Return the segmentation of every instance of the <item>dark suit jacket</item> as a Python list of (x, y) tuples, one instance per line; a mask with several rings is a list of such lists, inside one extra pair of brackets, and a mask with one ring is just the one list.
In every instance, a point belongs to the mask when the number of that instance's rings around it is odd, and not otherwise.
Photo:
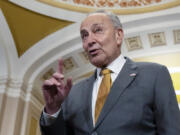
[(96, 74), (72, 87), (71, 91), (62, 106), (62, 109), (58, 117), (52, 125), (48, 126), (43, 126), (43, 116), (40, 120), (41, 130), (43, 135), (111, 135), (180, 135), (180, 111), (177, 102), (176, 97), (170, 76), (168, 71), (166, 67), (158, 64), (150, 63), (144, 63), (142, 62), (136, 63), (127, 58), (126, 62), (114, 83), (113, 84), (110, 92), (95, 126), (93, 126), (91, 105), (92, 99), (92, 94), (93, 84), (96, 78)]

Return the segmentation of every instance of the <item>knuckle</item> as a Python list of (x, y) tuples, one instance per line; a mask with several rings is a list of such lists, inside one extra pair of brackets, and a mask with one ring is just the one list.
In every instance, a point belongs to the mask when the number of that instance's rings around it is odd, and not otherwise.
[(61, 79), (61, 74), (57, 72), (53, 74), (53, 77), (56, 79)]
[(56, 72), (54, 74), (53, 72), (53, 77), (55, 77), (59, 74)]

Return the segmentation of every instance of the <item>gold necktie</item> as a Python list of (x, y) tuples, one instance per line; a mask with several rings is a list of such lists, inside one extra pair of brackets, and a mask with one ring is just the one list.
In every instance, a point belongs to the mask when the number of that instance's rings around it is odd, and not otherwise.
[(95, 124), (97, 120), (102, 109), (106, 99), (109, 93), (111, 85), (112, 85), (112, 82), (110, 74), (112, 72), (108, 69), (104, 69), (100, 72), (102, 73), (100, 74), (104, 76), (100, 85), (97, 97), (95, 109)]

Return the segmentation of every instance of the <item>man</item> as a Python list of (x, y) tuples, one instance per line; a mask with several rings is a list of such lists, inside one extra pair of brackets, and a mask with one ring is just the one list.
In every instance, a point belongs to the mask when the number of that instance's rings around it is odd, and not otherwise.
[(166, 67), (153, 63), (136, 63), (127, 58), (122, 56), (120, 50), (123, 38), (123, 33), (122, 26), (117, 16), (106, 12), (100, 11), (88, 15), (82, 23), (80, 28), (80, 32), (83, 44), (83, 48), (87, 52), (90, 62), (97, 67), (95, 73), (89, 78), (77, 84), (72, 87), (71, 78), (67, 79), (67, 84), (64, 83), (64, 77), (62, 73), (63, 60), (59, 60), (59, 67), (58, 72), (54, 73), (51, 79), (45, 81), (43, 87), (43, 92), (46, 104), (45, 108), (40, 120), (41, 130), (43, 135), (123, 135), (180, 135), (180, 113), (169, 73)]

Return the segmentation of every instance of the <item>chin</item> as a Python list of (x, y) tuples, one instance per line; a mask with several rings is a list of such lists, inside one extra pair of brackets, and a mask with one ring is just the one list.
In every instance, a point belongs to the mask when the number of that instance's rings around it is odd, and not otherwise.
[(92, 59), (94, 58), (90, 59), (91, 64), (97, 67), (101, 68), (106, 66), (107, 65), (105, 59), (94, 59), (96, 58)]

